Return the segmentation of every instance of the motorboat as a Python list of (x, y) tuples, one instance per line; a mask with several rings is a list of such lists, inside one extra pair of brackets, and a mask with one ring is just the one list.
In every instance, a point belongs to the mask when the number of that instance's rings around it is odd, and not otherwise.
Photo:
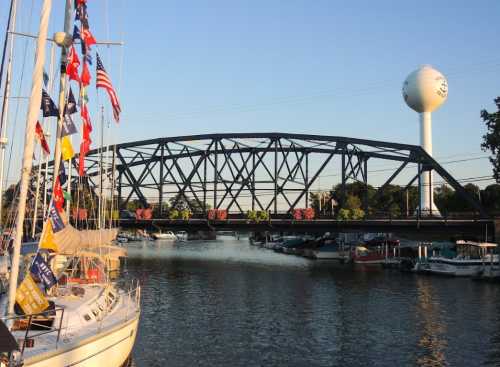
[(175, 234), (171, 231), (164, 232), (160, 231), (158, 232), (151, 233), (151, 237), (156, 240), (176, 240), (177, 238)]
[(377, 239), (368, 241), (364, 244), (353, 246), (351, 252), (351, 259), (355, 264), (372, 265), (391, 265), (398, 264), (400, 260), (398, 255), (400, 243), (398, 240), (381, 240)]
[(486, 272), (491, 268), (498, 268), (499, 264), (499, 256), (496, 252), (498, 246), (494, 243), (458, 240), (453, 248), (430, 248), (432, 252), (428, 257), (429, 250), (429, 244), (419, 245), (419, 260), (414, 267), (417, 272), (455, 276), (476, 276)]
[(349, 251), (347, 250), (340, 244), (335, 241), (330, 241), (317, 248), (307, 251), (306, 254), (309, 257), (316, 259), (345, 261), (345, 260), (349, 259)]
[(188, 233), (185, 231), (178, 231), (175, 235), (178, 241), (184, 242), (188, 240)]

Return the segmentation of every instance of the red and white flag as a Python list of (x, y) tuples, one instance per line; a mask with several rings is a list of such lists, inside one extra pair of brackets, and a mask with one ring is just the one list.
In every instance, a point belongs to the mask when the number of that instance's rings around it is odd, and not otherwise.
[(110, 98), (111, 104), (113, 108), (113, 112), (114, 118), (117, 123), (119, 122), (119, 117), (121, 110), (120, 104), (116, 92), (113, 87), (111, 81), (106, 72), (100, 58), (96, 52), (96, 88), (102, 88), (106, 89)]
[(41, 145), (43, 152), (46, 156), (50, 155), (50, 149), (45, 137), (41, 124), (37, 120), (36, 127), (36, 132), (35, 130), (36, 137), (39, 142)]
[(77, 53), (73, 45), (71, 47), (67, 57), (67, 61), (66, 72), (70, 79), (75, 81), (80, 82), (80, 80), (78, 70), (80, 63)]

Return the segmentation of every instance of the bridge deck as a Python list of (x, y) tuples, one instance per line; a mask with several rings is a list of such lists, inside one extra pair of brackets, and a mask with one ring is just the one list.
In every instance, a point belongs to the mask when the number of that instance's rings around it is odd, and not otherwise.
[(319, 233), (330, 232), (389, 232), (432, 240), (433, 239), (442, 239), (459, 236), (471, 236), (483, 240), (487, 238), (492, 241), (495, 236), (495, 225), (494, 220), (486, 219), (469, 220), (459, 219), (454, 220), (436, 219), (415, 220), (399, 219), (350, 220), (344, 221), (329, 219), (303, 220), (283, 219), (274, 219), (257, 223), (244, 219), (213, 220), (203, 219), (178, 220), (162, 219), (142, 220), (128, 219), (120, 219), (121, 228), (132, 228), (184, 230), (190, 231), (205, 230), (257, 231), (276, 231)]

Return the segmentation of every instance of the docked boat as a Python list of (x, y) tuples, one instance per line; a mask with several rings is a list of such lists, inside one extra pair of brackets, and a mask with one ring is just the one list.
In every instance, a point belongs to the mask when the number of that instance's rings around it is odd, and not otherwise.
[(177, 240), (181, 242), (184, 242), (188, 240), (188, 233), (185, 231), (178, 231), (175, 235)]
[[(35, 367), (80, 366), (95, 366), (122, 367), (130, 357), (137, 333), (140, 313), (140, 287), (136, 285), (125, 288), (110, 280), (110, 268), (116, 266), (114, 259), (120, 257), (116, 250), (109, 262), (94, 251), (111, 253), (110, 248), (103, 248), (116, 238), (116, 230), (101, 230), (104, 208), (99, 204), (99, 229), (94, 231), (79, 231), (71, 226), (68, 219), (69, 204), (63, 193), (63, 185), (72, 188), (64, 172), (65, 160), (70, 167), (74, 155), (72, 149), (60, 149), (64, 142), (70, 144), (68, 136), (77, 131), (63, 135), (60, 126), (70, 120), (69, 116), (78, 111), (67, 79), (79, 80), (80, 96), (87, 96), (85, 89), (90, 82), (90, 74), (88, 62), (92, 45), (97, 43), (90, 32), (87, 20), (87, 1), (65, 0), (65, 31), (54, 34), (54, 42), (61, 47), (61, 65), (66, 66), (60, 69), (60, 95), (58, 108), (43, 87), (45, 53), (52, 2), (48, 0), (43, 0), (42, 4), (31, 90), (27, 114), (21, 173), (18, 195), (12, 245), (9, 244), (8, 292), (0, 303), (2, 314), (0, 323), (3, 337), (9, 334), (9, 341), (8, 356), (2, 355), (0, 366), (30, 366)], [(41, 105), (44, 117), (57, 117), (59, 125), (56, 137), (57, 142), (54, 156), (51, 200), (44, 217), (44, 225), (36, 253), (23, 268), (21, 250), (33, 161), (35, 141), (35, 135), (46, 153), (49, 147), (39, 120)], [(88, 98), (81, 98), (80, 111), (84, 124), (82, 137), (83, 143), (90, 145), (90, 121), (87, 108)], [(96, 83), (97, 88), (113, 89), (112, 85), (96, 52), (97, 73), (101, 83)], [(73, 42), (76, 38), (85, 44), (82, 48), (83, 71), (81, 81), (78, 68), (80, 64)], [(114, 89), (111, 102), (115, 120), (119, 118), (120, 106)], [(84, 176), (84, 165), (80, 163), (80, 175)], [(85, 148), (81, 149), (80, 158), (85, 156)]]
[(454, 248), (440, 249), (431, 249), (432, 253), (428, 257), (429, 246), (419, 247), (419, 260), (415, 266), (417, 272), (455, 276), (477, 276), (483, 273), (487, 273), (489, 269), (499, 268), (499, 256), (496, 252), (497, 244), (493, 243), (468, 241), (458, 240)]
[(23, 362), (23, 366), (43, 367), (54, 366), (95, 366), (102, 365), (121, 367), (129, 357), (136, 337), (140, 312), (140, 287), (136, 286), (126, 290), (119, 288), (113, 283), (106, 282), (105, 265), (94, 256), (90, 262), (86, 256), (78, 256), (69, 260), (67, 268), (59, 277), (58, 284), (47, 298), (49, 305), (48, 309), (38, 313), (26, 314), (19, 308), (15, 308), (17, 315), (5, 318), (4, 322), (12, 325), (11, 332), (19, 344), (19, 352), (14, 354), (15, 359)]
[(368, 241), (363, 245), (358, 245), (353, 247), (351, 253), (351, 259), (355, 264), (370, 265), (382, 265), (397, 264), (400, 260), (398, 255), (400, 242), (397, 240), (385, 240), (373, 239), (375, 240)]
[(304, 248), (308, 245), (309, 241), (311, 241), (315, 238), (305, 235), (307, 236), (295, 236), (285, 237), (280, 245), (276, 245), (273, 249), (277, 252), (282, 252), (288, 254), (300, 254)]
[(349, 251), (347, 250), (340, 244), (335, 241), (330, 241), (317, 248), (306, 251), (306, 256), (314, 259), (327, 260), (332, 260), (345, 261), (349, 259)]
[(164, 232), (160, 231), (158, 232), (151, 233), (151, 237), (156, 240), (176, 240), (177, 238), (177, 236), (171, 231)]

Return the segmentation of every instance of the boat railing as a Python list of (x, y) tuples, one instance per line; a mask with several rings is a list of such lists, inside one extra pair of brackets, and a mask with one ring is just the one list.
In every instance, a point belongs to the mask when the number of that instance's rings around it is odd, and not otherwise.
[[(18, 339), (18, 343), (23, 343), (19, 345), (21, 357), (23, 356), (25, 348), (33, 346), (35, 339), (47, 334), (53, 333), (57, 333), (56, 342), (56, 348), (57, 348), (61, 335), (62, 325), (65, 310), (64, 307), (56, 307), (37, 313), (2, 317), (1, 320), (7, 325), (11, 325), (11, 331), (25, 330), (23, 339)], [(47, 319), (52, 317), (55, 321), (58, 310), (61, 312), (58, 322), (58, 326), (56, 328), (53, 324), (47, 325), (39, 322), (41, 318), (45, 317)], [(34, 326), (38, 329), (33, 329)]]
[[(138, 280), (137, 282), (133, 284), (129, 290), (128, 290), (125, 298), (126, 308), (125, 321), (129, 320), (129, 316), (134, 314), (135, 313), (140, 311), (141, 288), (141, 287)], [(130, 310), (132, 306), (133, 307), (133, 311), (131, 314)]]

